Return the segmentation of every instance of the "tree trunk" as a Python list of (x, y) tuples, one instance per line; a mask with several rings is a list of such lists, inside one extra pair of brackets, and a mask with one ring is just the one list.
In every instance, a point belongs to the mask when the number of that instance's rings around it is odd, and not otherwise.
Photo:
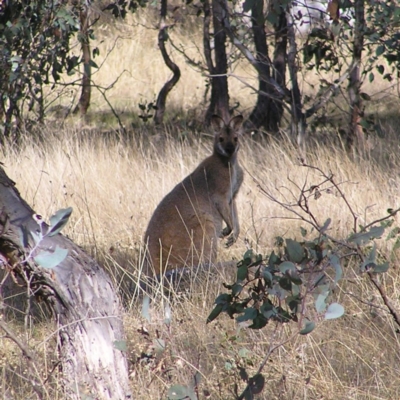
[(262, 0), (255, 0), (251, 8), (253, 37), (256, 53), (256, 58), (259, 64), (263, 74), (258, 73), (259, 87), (256, 104), (250, 115), (246, 124), (246, 129), (257, 129), (263, 125), (269, 132), (270, 110), (271, 98), (267, 96), (270, 85), (269, 86), (263, 76), (271, 77), (270, 66), (270, 61), (268, 55), (268, 48), (266, 40), (265, 26), (264, 21), (263, 4), (264, 4)]
[[(28, 282), (33, 293), (47, 304), (54, 316), (62, 376), (62, 384), (65, 397), (69, 399), (93, 398), (100, 399), (130, 399), (127, 363), (124, 353), (120, 350), (124, 342), (124, 332), (122, 322), (122, 309), (109, 276), (78, 246), (42, 221), (21, 197), (14, 184), (7, 176), (4, 170), (0, 167), (0, 259), (4, 267), (21, 282)], [(69, 251), (64, 258), (59, 256), (65, 250)]]
[(361, 80), (360, 76), (361, 64), (361, 60), (364, 40), (365, 18), (364, 0), (356, 0), (354, 4), (355, 12), (354, 38), (353, 49), (353, 61), (354, 67), (350, 74), (348, 91), (350, 104), (350, 121), (347, 138), (347, 143), (348, 147), (352, 147), (355, 143), (360, 153), (365, 152), (365, 135), (361, 125), (360, 124), (363, 112), (363, 107), (362, 100), (360, 96)]
[(89, 27), (89, 15), (88, 6), (82, 3), (80, 10), (80, 37), (82, 50), (83, 62), (83, 67), (82, 86), (81, 95), (78, 104), (75, 109), (73, 113), (77, 115), (78, 111), (81, 115), (86, 115), (88, 109), (90, 105), (91, 93), (91, 54), (90, 50)]
[[(209, 71), (211, 75), (211, 95), (210, 104), (206, 113), (206, 124), (209, 124), (212, 115), (217, 114), (225, 120), (229, 120), (230, 116), (229, 107), (228, 81), (227, 76), (228, 65), (226, 51), (226, 34), (223, 25), (223, 20), (228, 17), (226, 16), (227, 5), (226, 0), (212, 0), (212, 16), (214, 32), (214, 56), (215, 62), (213, 65), (212, 70)], [(207, 45), (210, 49), (211, 45)]]
[(306, 123), (305, 116), (302, 109), (302, 104), (301, 93), (298, 82), (297, 75), (298, 69), (296, 61), (297, 50), (296, 35), (295, 36), (294, 22), (291, 15), (291, 11), (290, 8), (287, 12), (288, 30), (288, 35), (289, 49), (287, 57), (288, 66), (291, 84), (292, 84), (291, 93), (291, 132), (293, 137), (297, 139), (298, 147), (301, 153), (301, 156), (304, 160), (305, 154), (305, 141)]
[(275, 86), (271, 85), (271, 65), (273, 66), (273, 73), (274, 79), (281, 88), (285, 87), (286, 60), (287, 28), (285, 10), (281, 7), (270, 11), (277, 14), (278, 23), (274, 25), (275, 35), (275, 43), (274, 60), (271, 64), (268, 53), (267, 39), (266, 37), (263, 4), (263, 0), (255, 0), (251, 9), (252, 15), (252, 28), (256, 54), (256, 58), (259, 65), (258, 71), (259, 87), (258, 95), (256, 104), (246, 123), (246, 128), (251, 129), (257, 129), (263, 126), (267, 132), (275, 133), (278, 131), (283, 112), (283, 108), (282, 101), (278, 100)]
[(165, 20), (167, 13), (167, 0), (161, 0), (161, 15), (160, 28), (158, 36), (158, 42), (161, 53), (164, 61), (167, 66), (173, 73), (173, 77), (165, 83), (158, 95), (156, 103), (156, 111), (154, 117), (154, 121), (156, 125), (162, 124), (166, 105), (166, 100), (169, 93), (173, 88), (179, 80), (181, 73), (179, 68), (170, 58), (167, 52), (165, 47), (165, 43), (168, 37), (167, 30), (168, 27), (165, 24)]

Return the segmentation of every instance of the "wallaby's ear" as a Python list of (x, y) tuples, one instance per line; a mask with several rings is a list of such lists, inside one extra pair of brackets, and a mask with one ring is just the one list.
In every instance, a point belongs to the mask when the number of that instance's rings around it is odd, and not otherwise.
[(224, 128), (225, 124), (224, 120), (219, 116), (214, 114), (211, 118), (211, 126), (214, 131), (217, 132), (221, 131)]
[(230, 120), (229, 125), (233, 130), (238, 131), (241, 127), (244, 119), (242, 115), (237, 115)]

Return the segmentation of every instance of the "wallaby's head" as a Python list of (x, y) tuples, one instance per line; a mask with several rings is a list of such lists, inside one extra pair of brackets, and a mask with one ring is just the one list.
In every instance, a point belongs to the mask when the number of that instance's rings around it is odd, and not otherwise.
[(214, 141), (214, 152), (227, 158), (230, 158), (235, 155), (239, 147), (239, 137), (241, 134), (241, 130), (243, 119), (244, 118), (240, 115), (234, 117), (227, 123), (220, 117), (214, 114), (211, 119), (211, 125), (214, 131), (215, 136)]

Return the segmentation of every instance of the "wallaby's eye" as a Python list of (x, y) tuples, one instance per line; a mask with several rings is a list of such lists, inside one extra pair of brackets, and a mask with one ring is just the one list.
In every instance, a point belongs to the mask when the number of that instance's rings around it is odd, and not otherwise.
[(223, 137), (219, 137), (219, 142), (223, 142), (224, 140), (224, 138)]
[(234, 137), (234, 141), (235, 143), (238, 142), (238, 137)]

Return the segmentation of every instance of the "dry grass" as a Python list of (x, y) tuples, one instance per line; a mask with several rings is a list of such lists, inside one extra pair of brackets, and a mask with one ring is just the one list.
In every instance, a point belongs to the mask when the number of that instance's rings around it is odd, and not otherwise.
[[(202, 375), (201, 390), (209, 390), (212, 399), (231, 399), (234, 381), (243, 388), (237, 373), (240, 366), (254, 373), (271, 343), (278, 343), (294, 333), (297, 327), (289, 325), (277, 330), (271, 325), (259, 332), (238, 329), (234, 321), (224, 315), (211, 325), (204, 324), (215, 298), (222, 289), (222, 282), (229, 280), (229, 271), (213, 274), (201, 274), (191, 281), (189, 293), (171, 298), (157, 296), (151, 306), (151, 323), (141, 317), (141, 302), (131, 296), (140, 263), (142, 236), (152, 212), (162, 197), (209, 153), (211, 144), (207, 136), (199, 135), (196, 140), (179, 142), (171, 137), (162, 138), (157, 136), (118, 139), (72, 128), (57, 133), (50, 127), (42, 133), (45, 140), (42, 144), (26, 143), (18, 150), (3, 148), (1, 158), (9, 175), (16, 182), (21, 194), (36, 211), (47, 217), (60, 208), (72, 205), (74, 212), (65, 233), (99, 259), (111, 273), (126, 301), (126, 330), (130, 349), (129, 358), (132, 375), (132, 388), (135, 398), (165, 399), (168, 387), (175, 383), (188, 383), (197, 371)], [(298, 337), (277, 350), (272, 356), (265, 371), (267, 386), (260, 399), (390, 399), (399, 397), (399, 345), (395, 325), (383, 309), (374, 310), (347, 293), (352, 292), (364, 301), (380, 304), (377, 295), (357, 269), (348, 267), (342, 284), (336, 294), (338, 301), (346, 306), (346, 315), (338, 321), (321, 323), (316, 331), (305, 337)], [(245, 239), (262, 254), (268, 254), (273, 246), (275, 236), (300, 237), (299, 221), (281, 218), (289, 216), (279, 205), (267, 200), (257, 185), (279, 196), (278, 188), (295, 189), (294, 181), (301, 186), (306, 181), (310, 184), (317, 181), (318, 176), (299, 165), (295, 148), (283, 141), (261, 145), (245, 138), (240, 153), (240, 160), (247, 173), (238, 201), (242, 232), (239, 241), (230, 250), (221, 250), (219, 257), (223, 260), (240, 257), (246, 249)], [(394, 140), (383, 155), (376, 145), (377, 153), (363, 158), (349, 156), (337, 147), (315, 147), (308, 153), (308, 162), (334, 173), (363, 224), (384, 215), (387, 208), (399, 206), (398, 194), (400, 179), (397, 173), (400, 163), (397, 146)], [(345, 238), (350, 230), (352, 221), (341, 200), (333, 193), (311, 202), (316, 217), (321, 221), (332, 217), (332, 235)], [(1, 351), (5, 367), (1, 382), (3, 394), (19, 381), (14, 363), (18, 351), (3, 337)], [(396, 306), (400, 308), (396, 258), (391, 252), (391, 244), (382, 241), (379, 248), (383, 256), (394, 259), (393, 267), (381, 280)], [(28, 342), (34, 346), (47, 363), (43, 371), (51, 369), (51, 361), (45, 347), (51, 348), (52, 344), (43, 340), (53, 328), (31, 328)], [(156, 337), (165, 340), (166, 350), (150, 361), (140, 357), (144, 353), (149, 353)], [(165, 308), (168, 304), (172, 313), (172, 323), (165, 324)], [(25, 383), (20, 393), (14, 389), (13, 399), (25, 398), (21, 393), (30, 388)]]
[[(287, 325), (277, 330), (271, 324), (259, 332), (241, 329), (225, 315), (209, 325), (204, 324), (216, 297), (223, 289), (222, 282), (228, 282), (233, 271), (218, 271), (213, 274), (203, 273), (191, 280), (189, 292), (170, 298), (163, 296), (154, 297), (150, 310), (151, 323), (141, 316), (141, 301), (133, 297), (143, 250), (142, 237), (151, 214), (162, 197), (210, 152), (211, 144), (207, 135), (196, 135), (181, 141), (163, 132), (154, 135), (145, 127), (134, 130), (129, 138), (118, 137), (111, 133), (105, 134), (98, 112), (108, 110), (101, 96), (94, 94), (92, 106), (96, 127), (83, 129), (67, 120), (64, 128), (48, 125), (41, 133), (42, 141), (28, 139), (17, 149), (13, 146), (0, 148), (0, 159), (26, 201), (45, 218), (61, 208), (72, 206), (74, 211), (65, 233), (99, 260), (113, 277), (126, 305), (125, 325), (129, 347), (132, 390), (135, 399), (165, 399), (167, 388), (176, 383), (188, 384), (197, 371), (201, 376), (200, 398), (231, 399), (234, 385), (245, 387), (238, 374), (239, 367), (246, 368), (250, 375), (255, 372), (271, 344), (278, 344), (296, 331), (297, 326)], [(359, 300), (380, 304), (378, 295), (355, 267), (349, 266), (335, 296), (346, 308), (346, 315), (338, 321), (323, 322), (308, 336), (295, 338), (274, 352), (265, 369), (266, 386), (260, 399), (338, 399), (371, 400), (400, 398), (398, 329), (385, 310), (372, 308)], [(300, 237), (300, 222), (292, 219), (278, 204), (267, 200), (258, 185), (281, 198), (299, 192), (295, 185), (312, 184), (319, 181), (319, 176), (299, 165), (297, 151), (286, 141), (271, 141), (263, 145), (245, 138), (240, 153), (240, 160), (247, 173), (238, 201), (242, 235), (230, 250), (220, 249), (220, 260), (239, 259), (249, 244), (263, 254), (269, 254), (277, 236)], [(338, 146), (332, 145), (333, 130), (322, 127), (320, 133), (330, 136), (308, 150), (307, 162), (327, 172), (333, 171), (362, 225), (386, 214), (386, 209), (399, 207), (400, 155), (396, 127), (398, 120), (382, 122), (387, 137), (371, 141), (370, 153), (362, 157), (347, 154)], [(108, 61), (93, 78), (106, 87), (126, 69), (115, 89), (108, 92), (109, 99), (118, 110), (130, 115), (141, 100), (151, 101), (169, 75), (161, 60), (156, 44), (156, 31), (150, 31), (139, 23), (148, 21), (143, 13), (137, 22), (126, 25)], [(5, 399), (34, 398), (30, 384), (24, 381), (25, 368), (18, 349), (4, 337), (0, 337), (0, 396)], [(205, 79), (187, 66), (180, 82), (169, 99), (180, 113), (198, 113), (203, 97)], [(314, 214), (321, 221), (332, 218), (332, 236), (347, 237), (354, 221), (336, 193), (311, 201)], [(15, 323), (15, 328), (38, 354), (40, 373), (44, 376), (52, 369), (53, 327), (43, 323), (25, 328)], [(392, 260), (391, 270), (379, 279), (399, 310), (400, 300), (397, 255), (391, 251), (392, 242), (381, 241), (378, 246), (382, 256)], [(249, 92), (239, 81), (231, 79), (231, 92), (244, 108), (250, 107)], [(142, 358), (143, 353), (149, 354), (157, 337), (165, 342), (166, 349), (151, 359)], [(197, 32), (185, 33), (185, 45), (188, 49), (200, 41)], [(47, 384), (50, 399), (59, 398), (56, 377)], [(165, 309), (171, 308), (172, 322), (165, 322)], [(244, 67), (235, 73), (251, 76), (253, 72)], [(98, 37), (116, 37), (116, 31), (106, 31)], [(101, 55), (106, 55), (109, 41), (102, 44)], [(62, 98), (63, 105), (72, 99)], [(184, 64), (176, 51), (174, 56)]]

